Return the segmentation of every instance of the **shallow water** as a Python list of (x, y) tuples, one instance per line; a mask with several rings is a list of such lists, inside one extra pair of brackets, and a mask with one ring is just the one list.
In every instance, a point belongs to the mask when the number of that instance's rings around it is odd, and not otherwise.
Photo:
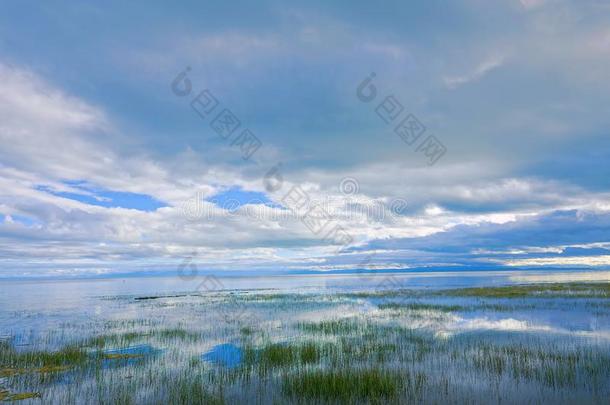
[[(401, 288), (419, 290), (519, 284), (544, 280), (608, 280), (609, 272), (551, 271), (524, 271), (514, 272), (504, 271), (482, 272), (450, 272), (394, 274), (373, 276), (368, 274), (350, 275), (321, 275), (254, 277), (219, 277), (201, 287), (204, 275), (189, 281), (178, 277), (160, 277), (86, 280), (0, 281), (0, 335), (15, 336), (17, 345), (29, 345), (41, 334), (73, 324), (78, 325), (130, 319), (150, 316), (151, 309), (162, 302), (162, 308), (155, 308), (155, 312), (162, 312), (173, 305), (182, 305), (190, 299), (192, 294), (210, 295), (217, 293), (231, 294), (258, 293), (277, 293), (326, 294)], [(519, 311), (515, 301), (509, 301), (515, 307), (510, 318), (525, 322), (533, 329), (539, 324), (552, 329), (580, 332), (597, 332), (607, 334), (607, 318), (596, 316), (587, 306), (596, 300), (564, 301), (555, 299), (543, 309)], [(489, 320), (490, 326), (495, 320), (497, 328), (503, 326), (496, 321), (506, 318), (504, 313), (483, 312), (468, 314), (467, 319)], [(454, 298), (434, 297), (435, 302), (460, 305), (467, 305), (478, 301), (463, 297)], [(151, 297), (177, 295), (173, 297), (140, 301), (134, 305), (134, 298)], [(475, 325), (475, 321), (467, 322), (463, 325)], [(367, 310), (365, 305), (358, 310)]]
[[(498, 401), (511, 395), (511, 402), (527, 401), (569, 403), (578, 397), (592, 403), (610, 393), (610, 371), (602, 360), (610, 357), (610, 306), (607, 297), (570, 295), (499, 298), (448, 295), (438, 290), (480, 286), (492, 286), (573, 280), (608, 281), (608, 272), (528, 272), (414, 273), (382, 276), (354, 275), (263, 277), (232, 277), (186, 280), (175, 277), (132, 279), (0, 282), (0, 334), (19, 353), (40, 350), (57, 350), (76, 343), (101, 360), (78, 371), (69, 371), (70, 380), (57, 376), (43, 377), (31, 372), (0, 379), (0, 388), (15, 392), (40, 392), (45, 402), (68, 403), (83, 395), (92, 401), (127, 396), (137, 403), (164, 402), (191, 390), (180, 385), (197, 378), (224, 400), (257, 403), (292, 400), (283, 393), (281, 379), (311, 369), (306, 356), (311, 355), (322, 370), (336, 367), (337, 361), (345, 368), (369, 365), (412, 375), (423, 372), (429, 385), (413, 398), (406, 387), (399, 398), (483, 402), (492, 394)], [(570, 359), (576, 355), (594, 358), (602, 366), (588, 367), (586, 360), (562, 366), (557, 359)], [(323, 356), (298, 352), (302, 344), (313, 344), (326, 346)], [(509, 345), (508, 352), (489, 353), (488, 345)], [(515, 351), (535, 358), (522, 364), (514, 356)], [(175, 385), (178, 393), (150, 386)], [(444, 394), (437, 393), (436, 384), (447, 386)], [(594, 373), (595, 379), (585, 378), (585, 373)]]
[(229, 368), (233, 368), (239, 365), (242, 361), (242, 351), (239, 347), (232, 343), (223, 343), (215, 346), (209, 351), (201, 355), (202, 359), (208, 362)]

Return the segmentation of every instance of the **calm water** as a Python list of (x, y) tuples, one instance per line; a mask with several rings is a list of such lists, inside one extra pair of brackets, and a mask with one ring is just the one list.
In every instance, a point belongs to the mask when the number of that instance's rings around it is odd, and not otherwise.
[[(76, 403), (121, 402), (128, 398), (134, 403), (176, 403), (176, 396), (191, 395), (194, 386), (226, 399), (228, 403), (287, 403), (292, 399), (283, 388), (292, 375), (298, 381), (314, 366), (319, 369), (361, 370), (363, 366), (398, 374), (401, 382), (420, 374), (418, 390), (404, 386), (395, 393), (402, 402), (444, 402), (507, 403), (602, 403), (610, 391), (610, 304), (604, 295), (537, 295), (512, 298), (465, 296), (438, 293), (438, 289), (519, 284), (610, 280), (610, 272), (541, 271), (497, 272), (461, 272), (411, 273), (399, 275), (323, 275), (260, 277), (200, 277), (188, 280), (177, 277), (40, 281), (0, 281), (0, 338), (16, 353), (26, 354), (38, 350), (59, 350), (74, 343), (86, 349), (89, 357), (85, 365), (45, 374), (36, 370), (37, 365), (22, 366), (29, 371), (16, 373), (0, 369), (0, 392), (38, 394), (44, 403)], [(296, 354), (283, 359), (281, 349), (290, 346)], [(309, 359), (300, 351), (309, 344)], [(336, 328), (330, 331), (323, 329), (328, 322)], [(384, 290), (409, 289), (398, 294)]]
[[(366, 274), (350, 275), (318, 275), (243, 277), (221, 277), (199, 276), (193, 279), (184, 279), (177, 276), (163, 277), (99, 279), (87, 280), (0, 281), (0, 336), (17, 336), (20, 345), (28, 345), (38, 334), (71, 324), (77, 325), (94, 320), (100, 322), (119, 319), (133, 319), (150, 315), (146, 301), (140, 301), (141, 305), (134, 305), (134, 299), (141, 297), (177, 295), (176, 300), (184, 300), (183, 294), (218, 294), (227, 295), (251, 292), (331, 294), (335, 292), (367, 291), (383, 289), (435, 289), (547, 282), (592, 281), (610, 280), (610, 271), (581, 271), (504, 271), (482, 272), (423, 272), (403, 274), (370, 275)], [(569, 311), (555, 304), (548, 309), (536, 311), (524, 311), (517, 324), (522, 321), (529, 324), (542, 320), (546, 326), (585, 331), (610, 329), (606, 319), (591, 318), (590, 314), (584, 317), (578, 307), (574, 307)], [(492, 327), (496, 321), (501, 328), (504, 314), (486, 313), (482, 319)], [(468, 303), (468, 299), (460, 298), (451, 302)], [(465, 320), (464, 327), (475, 327), (471, 325)], [(482, 314), (470, 313), (470, 317)]]

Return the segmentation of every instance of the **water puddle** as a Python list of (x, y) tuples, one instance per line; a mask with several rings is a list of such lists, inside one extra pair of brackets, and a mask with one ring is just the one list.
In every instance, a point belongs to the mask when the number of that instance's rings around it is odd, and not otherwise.
[(231, 343), (226, 343), (224, 344), (216, 345), (209, 352), (205, 353), (201, 356), (202, 359), (209, 362), (221, 365), (228, 368), (233, 368), (239, 365), (242, 361), (243, 354), (241, 349), (235, 345)]

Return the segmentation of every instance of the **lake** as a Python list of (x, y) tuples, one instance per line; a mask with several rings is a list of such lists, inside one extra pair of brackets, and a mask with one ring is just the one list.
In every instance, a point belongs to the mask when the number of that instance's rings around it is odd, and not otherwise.
[(603, 401), (610, 392), (610, 272), (600, 271), (564, 271), (427, 272), (375, 275), (309, 275), (246, 277), (161, 277), (76, 280), (17, 280), (0, 282), (0, 398), (57, 403), (99, 402), (148, 403), (253, 403), (315, 401), (332, 403), (425, 401), (438, 402), (467, 400), (476, 403), (529, 401), (562, 403)]

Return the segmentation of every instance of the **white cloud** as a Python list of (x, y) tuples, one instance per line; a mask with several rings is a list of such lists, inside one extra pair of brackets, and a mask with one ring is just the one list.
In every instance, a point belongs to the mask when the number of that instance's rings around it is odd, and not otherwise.
[(519, 274), (511, 275), (509, 280), (522, 283), (524, 282), (533, 283), (547, 282), (552, 283), (579, 282), (606, 282), (610, 280), (610, 271), (595, 271), (593, 272), (580, 272), (541, 274), (529, 275)]
[[(38, 264), (50, 263), (66, 269), (83, 269), (85, 264), (106, 269), (138, 262), (161, 267), (194, 250), (198, 251), (198, 263), (226, 268), (246, 263), (299, 265), (309, 259), (321, 260), (332, 251), (322, 238), (313, 234), (297, 219), (275, 209), (256, 221), (241, 210), (231, 216), (209, 203), (207, 207), (218, 215), (202, 221), (187, 221), (181, 214), (181, 204), (199, 191), (212, 196), (220, 185), (238, 185), (262, 192), (261, 178), (236, 165), (209, 165), (205, 155), (190, 149), (176, 156), (151, 157), (145, 146), (127, 146), (123, 137), (142, 138), (140, 134), (126, 134), (101, 107), (72, 96), (30, 71), (0, 64), (0, 205), (0, 212), (12, 219), (0, 224), (3, 237), (0, 252), (15, 265), (25, 256)], [(396, 149), (390, 159), (377, 156), (373, 148), (365, 163), (349, 160), (345, 165), (303, 170), (298, 152), (277, 150), (267, 141), (264, 153), (296, 162), (282, 190), (272, 195), (277, 201), (293, 184), (305, 187), (312, 199), (329, 200), (333, 216), (361, 246), (372, 239), (412, 238), (446, 232), (460, 225), (507, 224), (552, 210), (590, 208), (608, 210), (608, 193), (591, 191), (564, 181), (525, 176), (514, 155), (505, 149), (503, 128), (518, 138), (524, 125), (532, 133), (562, 133), (573, 137), (575, 129), (588, 133), (591, 120), (577, 120), (572, 113), (589, 109), (576, 98), (561, 100), (560, 119), (545, 113), (550, 104), (533, 101), (518, 111), (507, 111), (501, 102), (499, 119), (493, 119), (490, 128), (467, 140), (468, 132), (454, 125), (461, 118), (441, 113), (445, 105), (428, 92), (416, 90), (409, 106), (404, 97), (405, 109), (427, 104), (433, 111), (426, 123), (431, 131), (441, 122), (447, 130), (449, 152), (442, 164), (428, 168), (387, 129), (389, 149)], [(150, 67), (174, 74), (176, 65), (185, 61), (201, 64), (198, 73), (213, 79), (237, 76), (227, 71), (227, 61), (240, 67), (252, 67), (268, 76), (269, 67), (277, 68), (277, 61), (306, 62), (308, 77), (336, 62), (361, 69), (362, 60), (391, 65), (393, 71), (405, 71), (405, 62), (417, 61), (406, 86), (426, 83), (424, 71), (432, 71), (436, 80), (439, 76), (427, 54), (416, 51), (432, 44), (394, 35), (375, 34), (339, 21), (313, 26), (308, 15), (274, 34), (239, 31), (201, 32), (171, 38), (162, 46), (135, 51), (137, 74)], [(509, 56), (521, 72), (560, 72), (578, 85), (587, 80), (603, 88), (607, 71), (602, 63), (607, 58), (608, 36), (603, 27), (577, 30), (571, 25), (560, 25), (555, 18), (543, 18), (546, 8), (535, 13), (521, 13), (523, 32), (511, 32), (507, 39), (491, 35), (483, 43), (475, 39), (444, 66), (463, 58), (471, 65), (443, 78), (450, 90), (480, 80), (505, 64)], [(146, 194), (168, 203), (169, 207), (152, 212), (93, 206), (47, 193), (35, 187), (42, 184), (56, 191), (84, 193), (61, 180), (85, 180), (105, 189)], [(385, 216), (382, 220), (354, 214), (336, 187), (342, 177), (356, 177), (361, 184), (357, 204), (363, 207), (387, 206), (395, 197), (408, 201), (405, 215)], [(379, 144), (381, 135), (375, 126), (363, 145)], [(306, 138), (296, 141), (313, 160), (317, 158)], [(489, 154), (468, 153), (486, 143), (490, 145)], [(541, 6), (541, 0), (521, 2), (528, 10)], [(358, 145), (349, 144), (338, 151), (348, 156)], [(21, 216), (37, 220), (31, 226), (13, 219)], [(350, 114), (342, 111), (331, 118), (342, 123)], [(380, 77), (378, 84), (381, 93), (383, 79), (392, 87), (391, 76)], [(472, 99), (458, 101), (478, 112)], [(536, 247), (509, 250), (533, 252)], [(403, 266), (388, 260), (387, 266)], [(405, 43), (415, 44), (412, 50)]]
[(509, 266), (586, 266), (591, 267), (602, 266), (606, 266), (610, 265), (610, 255), (600, 255), (596, 256), (565, 257), (538, 258), (518, 259), (514, 259), (503, 261), (503, 263)]
[(519, 0), (520, 4), (527, 10), (535, 9), (536, 8), (540, 7), (545, 4), (548, 0)]
[(443, 80), (446, 86), (450, 89), (454, 89), (464, 84), (478, 80), (493, 70), (503, 65), (506, 59), (505, 55), (496, 54), (488, 57), (477, 65), (472, 71), (466, 74), (455, 76), (444, 76)]

